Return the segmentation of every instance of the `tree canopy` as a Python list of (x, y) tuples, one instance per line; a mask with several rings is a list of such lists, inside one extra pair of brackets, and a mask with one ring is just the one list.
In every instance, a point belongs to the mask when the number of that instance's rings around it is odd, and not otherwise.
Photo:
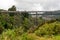
[(14, 4), (12, 7), (7, 10), (9, 11), (16, 11), (16, 8)]

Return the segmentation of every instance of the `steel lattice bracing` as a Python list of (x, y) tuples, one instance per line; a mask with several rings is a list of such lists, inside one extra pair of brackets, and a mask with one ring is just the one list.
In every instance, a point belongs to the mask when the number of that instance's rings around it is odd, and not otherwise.
[[(31, 15), (60, 15), (60, 14), (53, 14), (55, 13), (48, 14), (50, 13), (46, 14), (43, 14), (43, 13), (48, 12), (52, 12), (54, 11), (0, 11), (0, 13), (20, 13), (24, 12), (33, 13), (35, 14), (29, 14)], [(42, 13), (40, 12), (44, 12)], [(37, 13), (38, 14), (36, 14), (36, 13)]]
[[(58, 13), (51, 13), (55, 11), (0, 11), (0, 13), (10, 13), (21, 14), (23, 12), (28, 12), (30, 14), (28, 15), (35, 16), (35, 25), (38, 25), (38, 22), (37, 21), (39, 16), (44, 15), (49, 16), (47, 15), (52, 15), (50, 16), (55, 15), (60, 15), (60, 13), (56, 14)], [(31, 19), (30, 16), (29, 19)], [(51, 18), (52, 18), (52, 17), (51, 16)]]

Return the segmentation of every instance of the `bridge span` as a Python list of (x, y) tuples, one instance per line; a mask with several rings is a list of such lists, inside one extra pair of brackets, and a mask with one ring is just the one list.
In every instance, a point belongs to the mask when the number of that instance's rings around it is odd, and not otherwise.
[[(52, 13), (52, 12), (54, 12), (54, 11), (0, 11), (0, 13), (22, 13), (22, 12), (28, 12), (30, 15), (60, 15), (60, 13), (57, 14), (57, 13)], [(47, 12), (47, 14), (45, 12)], [(48, 13), (51, 12), (51, 13)], [(45, 13), (45, 14), (44, 13)]]

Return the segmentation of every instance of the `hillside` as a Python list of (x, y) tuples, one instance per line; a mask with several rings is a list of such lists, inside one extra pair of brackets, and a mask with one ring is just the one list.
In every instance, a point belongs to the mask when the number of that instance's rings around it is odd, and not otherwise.
[(57, 11), (49, 11), (42, 13), (45, 15), (42, 15), (43, 19), (48, 20), (59, 19), (60, 19), (60, 11), (59, 10)]
[[(59, 16), (58, 16), (60, 12), (59, 11), (53, 11), (53, 12), (44, 12), (44, 14), (50, 14), (52, 13), (57, 15), (42, 15), (43, 16), (36, 19), (36, 17), (32, 17), (31, 15), (30, 16), (28, 12), (22, 12), (21, 14), (20, 13), (10, 13), (10, 12), (9, 13), (4, 13), (4, 12), (3, 13), (0, 13), (0, 40), (57, 40), (60, 39), (60, 20), (57, 20), (56, 18), (58, 18)], [(47, 16), (47, 19), (45, 20), (45, 19), (43, 19), (44, 16), (46, 18), (46, 16)], [(1, 11), (4, 11), (4, 10), (1, 10)], [(51, 21), (50, 18), (51, 18)], [(54, 19), (52, 20), (52, 19)], [(58, 15), (57, 14), (58, 14)], [(56, 20), (55, 20), (56, 19)], [(55, 39), (56, 38), (56, 39)]]
[(0, 9), (0, 11), (6, 11), (8, 10)]

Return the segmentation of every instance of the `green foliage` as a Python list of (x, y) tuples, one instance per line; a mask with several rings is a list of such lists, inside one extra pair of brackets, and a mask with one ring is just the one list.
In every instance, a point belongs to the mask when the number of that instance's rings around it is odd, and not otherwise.
[(55, 35), (60, 34), (60, 24), (56, 24), (54, 28), (55, 34)]
[[(35, 17), (31, 17), (28, 12), (22, 12), (21, 14), (19, 13), (0, 13), (0, 40), (40, 40), (40, 37), (39, 36), (43, 36), (46, 35), (51, 36), (52, 35), (56, 35), (60, 34), (60, 21), (54, 20), (52, 20), (46, 21), (41, 18), (43, 17), (37, 18), (37, 21)], [(7, 10), (9, 11), (16, 11), (16, 7), (14, 6), (12, 6), (12, 7)], [(38, 36), (37, 36), (37, 35), (38, 35)]]
[(22, 26), (23, 24), (23, 28), (25, 28), (25, 32), (26, 31), (32, 27), (33, 26), (33, 22), (32, 24), (31, 22), (28, 18), (24, 18), (26, 19), (24, 20)]
[(29, 18), (29, 13), (27, 12), (23, 12), (21, 13), (22, 19), (23, 21), (25, 18)]
[(12, 7), (7, 10), (9, 11), (16, 11), (16, 8), (14, 4)]
[(24, 29), (21, 25), (21, 27), (13, 29), (15, 30), (13, 31), (17, 34), (15, 35), (20, 35), (24, 34)]
[(60, 35), (56, 35), (56, 37), (55, 35), (53, 40), (60, 40)]
[(1, 35), (4, 30), (4, 28), (1, 24), (0, 22), (0, 33)]
[(53, 23), (49, 23), (51, 24), (46, 23), (42, 26), (36, 31), (35, 30), (36, 35), (40, 36), (49, 35), (55, 35), (60, 33), (60, 24), (59, 26), (60, 23), (59, 22), (55, 22)]
[(0, 22), (2, 26), (6, 29), (12, 29), (20, 26), (22, 23), (20, 15), (10, 16), (9, 16), (8, 12), (7, 14), (3, 13), (1, 13), (0, 16)]
[(30, 26), (29, 27), (30, 23), (29, 25), (30, 22), (26, 17), (25, 20), (23, 21), (23, 25), (27, 30)]
[(34, 34), (28, 34), (26, 33), (22, 35), (22, 40), (39, 40), (39, 38)]
[(7, 31), (2, 33), (0, 40), (9, 40), (10, 38), (10, 40), (14, 38), (15, 36), (15, 34), (13, 30), (11, 31), (12, 30), (7, 30)]
[(0, 40), (20, 40), (21, 39), (19, 35), (18, 37), (15, 32), (13, 31), (15, 30), (12, 30), (8, 29), (7, 31), (3, 32), (0, 36)]
[[(14, 4), (12, 7), (7, 10), (9, 11), (16, 11), (16, 8)], [(14, 16), (14, 13), (9, 13), (10, 16)]]

